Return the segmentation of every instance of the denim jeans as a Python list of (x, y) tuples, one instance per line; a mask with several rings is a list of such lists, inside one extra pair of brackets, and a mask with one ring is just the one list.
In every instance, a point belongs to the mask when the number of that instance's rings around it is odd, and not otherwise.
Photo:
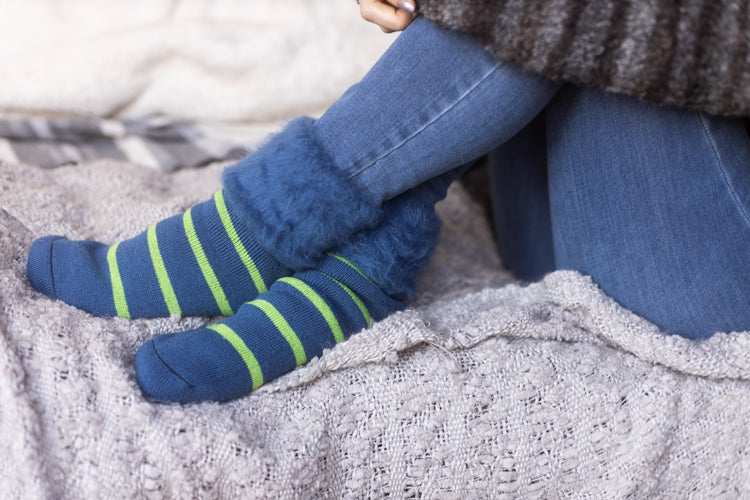
[(377, 201), (389, 199), (432, 178), (473, 161), (506, 141), (543, 109), (559, 86), (539, 76), (521, 72), (499, 62), (473, 38), (467, 35), (438, 28), (422, 18), (417, 18), (399, 37), (363, 79), (336, 101), (316, 123), (318, 133), (335, 164), (345, 170), (353, 181)]
[(490, 152), (493, 204), (499, 247), (504, 261), (521, 279), (534, 280), (555, 269), (573, 269), (590, 275), (613, 299), (670, 332), (697, 339), (719, 331), (750, 330), (750, 145), (750, 137), (741, 120), (708, 116), (697, 112), (657, 106), (587, 88), (553, 82), (497, 61), (473, 37), (441, 29), (419, 18), (397, 40), (362, 81), (347, 91), (315, 124), (321, 139), (337, 165), (374, 200), (383, 201), (424, 183), (448, 184), (465, 165)]

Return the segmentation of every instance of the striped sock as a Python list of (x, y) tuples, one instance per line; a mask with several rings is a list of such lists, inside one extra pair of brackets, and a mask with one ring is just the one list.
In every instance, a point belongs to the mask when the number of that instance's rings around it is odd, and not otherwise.
[(149, 398), (159, 401), (184, 403), (205, 400), (223, 401), (239, 397), (306, 362), (356, 332), (368, 326), (371, 320), (378, 320), (403, 307), (404, 303), (393, 299), (384, 293), (351, 263), (342, 257), (328, 255), (317, 270), (301, 272), (273, 284), (268, 292), (243, 305), (235, 315), (220, 323), (194, 330), (157, 336), (142, 346), (136, 356), (135, 365), (138, 383)]
[(267, 290), (268, 284), (290, 272), (257, 245), (256, 241), (219, 190), (212, 199), (193, 207), (182, 215), (165, 219), (134, 238), (109, 246), (93, 241), (71, 241), (59, 236), (48, 236), (35, 241), (30, 250), (26, 275), (34, 288), (50, 297), (59, 299), (93, 314), (129, 318), (165, 317), (171, 314), (192, 315), (232, 315), (242, 304)]

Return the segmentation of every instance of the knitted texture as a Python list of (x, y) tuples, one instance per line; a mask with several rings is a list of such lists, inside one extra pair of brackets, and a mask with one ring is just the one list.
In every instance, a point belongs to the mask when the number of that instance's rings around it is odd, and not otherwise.
[(444, 226), (436, 257), (420, 280), (417, 302), (244, 398), (226, 404), (156, 405), (144, 399), (134, 379), (133, 360), (137, 347), (157, 334), (200, 327), (207, 321), (197, 318), (130, 321), (95, 317), (33, 291), (24, 278), (25, 256), (34, 237), (49, 232), (114, 241), (138, 234), (146, 225), (208, 198), (219, 185), (220, 168), (164, 174), (122, 163), (102, 162), (48, 171), (0, 164), (0, 193), (0, 409), (0, 489), (6, 498), (504, 498), (745, 498), (750, 496), (750, 333), (720, 334), (700, 343), (665, 335), (608, 299), (586, 278), (571, 272), (554, 273), (538, 285), (520, 286), (501, 270), (486, 219), (460, 190), (453, 189), (440, 211)]
[(376, 228), (360, 232), (352, 241), (327, 254), (316, 269), (297, 273), (274, 282), (269, 291), (246, 303), (231, 317), (203, 328), (157, 336), (139, 348), (135, 361), (137, 379), (145, 394), (151, 399), (167, 402), (189, 402), (207, 400), (225, 401), (242, 396), (315, 357), (357, 332), (403, 308), (405, 304), (383, 292), (383, 285), (400, 292), (414, 288), (418, 274), (425, 266), (437, 240), (439, 226), (433, 200), (422, 200), (418, 192), (413, 190), (383, 204), (383, 222)]
[(716, 114), (750, 115), (750, 32), (747, 28), (750, 22), (750, 3), (745, 0), (539, 0), (419, 0), (419, 10), (424, 16), (442, 25), (476, 34), (498, 58), (554, 79), (591, 85), (603, 89), (632, 95), (657, 103), (675, 104)]
[(162, 317), (172, 314), (189, 315), (231, 315), (245, 302), (266, 291), (276, 279), (288, 275), (289, 271), (255, 243), (253, 236), (227, 203), (220, 189), (210, 200), (193, 206), (181, 215), (176, 215), (155, 224), (134, 238), (110, 246), (94, 241), (71, 241), (59, 236), (49, 236), (38, 239), (32, 244), (27, 263), (27, 276), (33, 287), (44, 294), (98, 315), (123, 317), (128, 319)]
[(403, 308), (404, 304), (389, 297), (351, 265), (331, 256), (323, 262), (320, 270), (301, 272), (275, 282), (269, 291), (242, 306), (237, 313), (221, 322), (197, 329), (157, 336), (139, 348), (135, 361), (137, 379), (146, 396), (154, 400), (164, 402), (226, 401), (240, 397), (320, 355), (351, 335), (365, 329), (371, 321), (381, 319)]

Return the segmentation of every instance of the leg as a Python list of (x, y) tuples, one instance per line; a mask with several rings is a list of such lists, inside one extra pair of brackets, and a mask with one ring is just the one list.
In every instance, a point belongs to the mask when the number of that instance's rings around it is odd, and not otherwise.
[(537, 280), (555, 269), (554, 253), (549, 205), (545, 127), (544, 114), (540, 114), (522, 131), (490, 154), (490, 176), (492, 199), (493, 219), (498, 247), (504, 265), (522, 280), (531, 281)]
[(476, 159), (513, 137), (542, 110), (559, 88), (556, 83), (499, 62), (475, 39), (467, 35), (439, 28), (422, 18), (418, 18), (404, 31), (362, 81), (348, 90), (315, 124), (315, 128), (332, 159), (356, 185), (378, 201), (386, 200), (443, 173)]
[(470, 161), (518, 132), (555, 94), (558, 85), (498, 63), (473, 38), (444, 30), (420, 19), (407, 30), (361, 83), (355, 86), (319, 120), (297, 119), (252, 155), (225, 171), (223, 196), (227, 209), (223, 217), (211, 203), (198, 206), (189, 216), (161, 223), (133, 240), (111, 247), (95, 242), (71, 242), (59, 237), (42, 238), (32, 246), (27, 267), (28, 279), (37, 290), (96, 314), (130, 317), (151, 317), (177, 313), (190, 315), (231, 314), (237, 306), (262, 291), (247, 275), (238, 281), (234, 271), (222, 277), (221, 269), (242, 269), (234, 239), (220, 228), (228, 218), (248, 236), (241, 240), (253, 260), (269, 264), (258, 272), (268, 284), (292, 270), (315, 267), (325, 251), (340, 244), (360, 229), (376, 227), (381, 217), (381, 202)]
[(550, 198), (556, 263), (558, 267), (578, 270), (591, 275), (603, 290), (623, 305), (669, 331), (689, 337), (706, 337), (717, 331), (733, 331), (750, 329), (750, 254), (747, 250), (750, 243), (750, 172), (750, 138), (741, 120), (712, 117), (693, 112), (644, 104), (629, 98), (570, 86), (561, 91), (547, 109)]

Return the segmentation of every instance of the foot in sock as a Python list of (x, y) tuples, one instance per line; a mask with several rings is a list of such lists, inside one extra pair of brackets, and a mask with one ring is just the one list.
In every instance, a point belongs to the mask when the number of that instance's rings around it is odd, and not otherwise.
[(71, 241), (59, 236), (47, 236), (32, 243), (27, 266), (27, 278), (36, 290), (97, 315), (136, 318), (164, 317), (171, 314), (192, 315), (231, 315), (245, 302), (266, 291), (269, 284), (290, 272), (259, 246), (251, 233), (219, 190), (212, 199), (193, 207), (182, 215), (163, 220), (134, 238), (109, 246), (93, 241)]
[(95, 314), (131, 318), (163, 317), (175, 313), (186, 315), (231, 315), (245, 302), (265, 291), (268, 284), (290, 273), (287, 269), (313, 269), (325, 251), (349, 240), (356, 231), (376, 226), (381, 213), (379, 204), (369, 200), (366, 194), (355, 187), (333, 162), (319, 142), (311, 119), (304, 117), (293, 121), (253, 153), (225, 171), (223, 176), (224, 188), (210, 201), (197, 205), (183, 215), (160, 222), (135, 238), (110, 247), (93, 241), (70, 241), (59, 236), (49, 236), (35, 241), (30, 251), (27, 267), (27, 278), (38, 291)]
[(158, 336), (144, 344), (136, 355), (135, 366), (138, 383), (147, 396), (155, 401), (184, 403), (205, 400), (223, 401), (239, 397), (306, 362), (352, 334), (404, 307), (406, 296), (413, 292), (417, 275), (427, 261), (439, 232), (439, 223), (431, 203), (407, 194), (384, 204), (385, 220), (376, 230), (360, 232), (352, 242), (327, 255), (316, 269), (297, 273), (274, 283), (269, 291), (242, 306), (236, 314), (220, 323), (194, 330)]
[(154, 401), (183, 403), (206, 400), (222, 401), (237, 398), (321, 354), (323, 349), (332, 347), (354, 333), (367, 327), (371, 320), (378, 320), (403, 307), (403, 302), (392, 299), (352, 267), (334, 257), (328, 257), (319, 270), (302, 272), (275, 282), (267, 292), (242, 306), (236, 314), (220, 323), (194, 330), (157, 336), (139, 348), (135, 363), (137, 379), (145, 394)]

